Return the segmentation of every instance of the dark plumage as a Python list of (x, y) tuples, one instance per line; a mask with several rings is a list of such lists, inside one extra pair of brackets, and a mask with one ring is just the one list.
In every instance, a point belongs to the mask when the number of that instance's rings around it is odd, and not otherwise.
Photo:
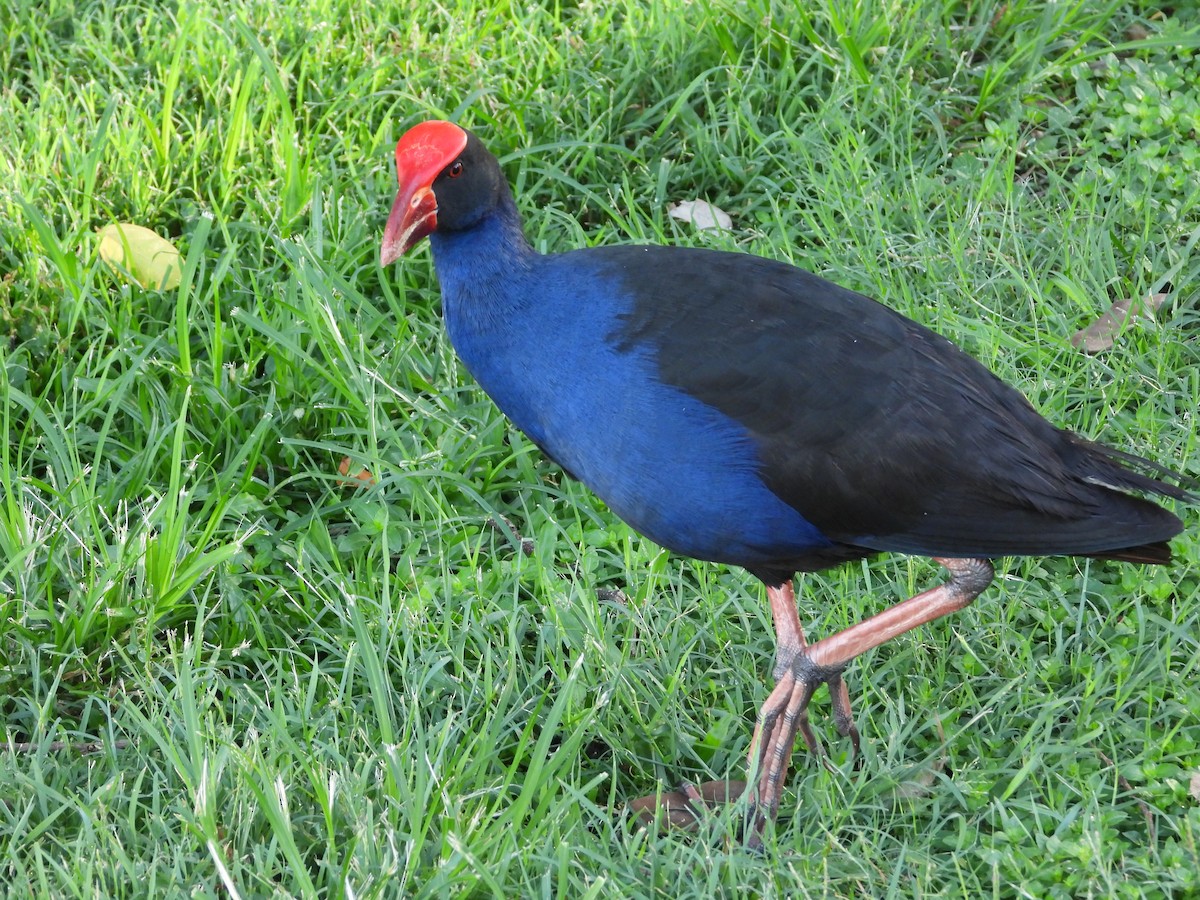
[[(1185, 491), (1136, 470), (1165, 470), (1053, 427), (1019, 394), (945, 339), (874, 301), (793, 266), (749, 255), (669, 247), (620, 246), (541, 256), (529, 247), (499, 165), (476, 138), (451, 123), (429, 122), (410, 130), (396, 151), (400, 189), (385, 232), (381, 260), (387, 265), (427, 235), (431, 239), (449, 335), (460, 357), (492, 399), (543, 451), (598, 494), (632, 527), (676, 553), (744, 566), (766, 583), (778, 634), (777, 686), (764, 706), (751, 754), (752, 843), (777, 804), (797, 730), (815, 750), (805, 711), (816, 686), (830, 684), (838, 728), (857, 742), (841, 671), (854, 655), (972, 601), (993, 577), (987, 559), (1011, 555), (1082, 555), (1155, 564), (1171, 560), (1166, 541), (1183, 529), (1177, 516), (1129, 491), (1189, 499)], [(951, 581), (810, 647), (805, 641), (792, 599), (791, 576), (886, 551), (935, 557), (951, 571)]]

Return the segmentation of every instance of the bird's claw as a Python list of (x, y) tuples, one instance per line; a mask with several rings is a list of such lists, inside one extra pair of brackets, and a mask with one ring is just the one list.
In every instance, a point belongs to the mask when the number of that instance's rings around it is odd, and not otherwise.
[(821, 666), (814, 663), (805, 649), (798, 649), (786, 663), (773, 691), (761, 708), (748, 762), (751, 777), (747, 789), (748, 806), (745, 827), (747, 846), (753, 849), (761, 847), (763, 829), (768, 819), (774, 819), (778, 810), (796, 736), (801, 736), (810, 752), (832, 771), (836, 771), (825, 755), (809, 723), (808, 708), (813, 695), (821, 683), (829, 686), (833, 707), (833, 720), (840, 735), (851, 739), (854, 758), (859, 759), (860, 735), (853, 721), (848, 690), (842, 677), (843, 666)]

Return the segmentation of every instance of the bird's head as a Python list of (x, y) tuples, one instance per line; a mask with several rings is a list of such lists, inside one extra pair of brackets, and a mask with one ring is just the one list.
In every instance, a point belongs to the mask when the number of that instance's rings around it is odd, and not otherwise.
[(450, 231), (470, 228), (496, 206), (502, 181), (498, 163), (474, 135), (453, 123), (433, 120), (416, 125), (400, 138), (395, 152), (399, 189), (386, 225), (381, 247), (380, 261), (386, 267), (434, 231)]

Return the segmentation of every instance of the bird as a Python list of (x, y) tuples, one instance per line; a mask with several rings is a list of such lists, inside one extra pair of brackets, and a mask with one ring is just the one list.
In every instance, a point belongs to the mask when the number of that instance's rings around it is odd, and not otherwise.
[[(398, 190), (381, 238), (380, 265), (386, 268), (428, 237), (440, 288), (443, 322), (458, 358), (497, 407), (550, 459), (593, 492), (636, 532), (678, 555), (742, 567), (764, 584), (776, 634), (772, 689), (760, 709), (749, 750), (743, 834), (749, 847), (762, 847), (766, 824), (776, 818), (798, 734), (814, 757), (822, 752), (807, 717), (811, 697), (822, 684), (831, 692), (833, 724), (859, 757), (860, 741), (843, 672), (853, 659), (905, 632), (970, 605), (993, 580), (996, 558), (1067, 555), (1165, 566), (1183, 521), (1145, 495), (1195, 502), (1172, 470), (1051, 425), (1023, 396), (946, 338), (874, 300), (785, 262), (739, 252), (662, 245), (608, 245), (543, 254), (530, 245), (501, 164), (474, 133), (450, 121), (430, 120), (406, 130), (395, 147)], [(834, 635), (809, 643), (801, 624), (793, 590), (796, 576), (883, 553), (931, 557), (948, 572), (949, 579)]]

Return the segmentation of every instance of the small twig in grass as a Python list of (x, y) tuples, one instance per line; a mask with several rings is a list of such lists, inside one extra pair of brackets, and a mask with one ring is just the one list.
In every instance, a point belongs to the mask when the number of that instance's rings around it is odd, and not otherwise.
[(501, 515), (490, 519), (489, 524), (494, 528), (498, 530), (506, 530), (511, 536), (514, 541), (519, 544), (522, 554), (527, 557), (532, 556), (534, 552), (534, 541), (530, 538), (524, 538), (512, 522), (506, 517)]
[(9, 741), (8, 746), (15, 753), (33, 753), (44, 747), (52, 752), (60, 752), (66, 750), (71, 750), (82, 755), (89, 755), (103, 752), (107, 749), (118, 750), (126, 749), (130, 744), (129, 739), (120, 739), (108, 744), (102, 741), (73, 742), (57, 740), (53, 741), (48, 745), (44, 745), (39, 742), (27, 741), (15, 742)]
[(1100, 758), (1107, 765), (1113, 768), (1117, 775), (1118, 783), (1122, 789), (1128, 791), (1140, 808), (1147, 823), (1149, 840), (1153, 844), (1156, 840), (1156, 825), (1153, 813), (1149, 805), (1139, 798), (1133, 786), (1120, 772), (1114, 761), (1101, 751), (1097, 751)]
[(628, 599), (622, 590), (618, 588), (610, 588), (602, 587), (596, 589), (596, 596), (599, 601), (613, 603), (622, 607), (628, 607), (629, 603)]

